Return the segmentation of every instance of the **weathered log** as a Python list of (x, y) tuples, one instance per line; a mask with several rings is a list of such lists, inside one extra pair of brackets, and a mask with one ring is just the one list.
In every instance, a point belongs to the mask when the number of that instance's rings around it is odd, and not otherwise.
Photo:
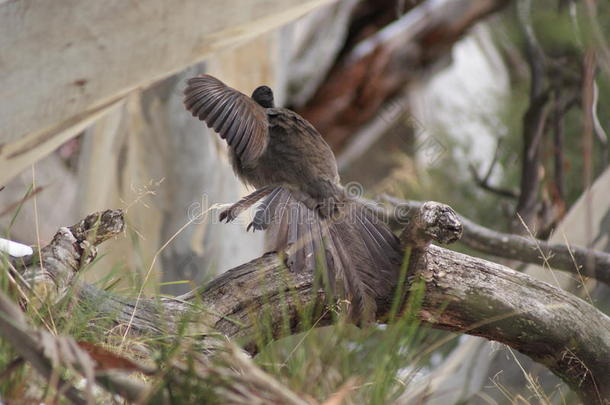
[[(410, 276), (403, 287), (406, 291), (415, 283), (421, 283), (424, 293), (418, 317), (431, 327), (480, 336), (507, 344), (545, 365), (579, 394), (586, 404), (607, 404), (610, 390), (610, 319), (592, 306), (567, 292), (500, 265), (427, 244), (431, 239), (451, 241), (461, 231), (455, 221), (456, 215), (445, 206), (435, 203), (427, 203), (410, 215), (410, 227), (427, 227), (431, 229), (408, 230), (402, 240), (416, 242), (410, 257)], [(228, 271), (209, 283), (188, 294), (174, 298), (130, 299), (99, 290), (90, 285), (80, 284), (78, 295), (84, 303), (95, 304), (101, 314), (128, 329), (131, 334), (157, 335), (170, 333), (185, 316), (189, 319), (189, 336), (195, 336), (201, 350), (214, 348), (218, 334), (233, 339), (244, 339), (246, 349), (253, 353), (257, 351), (255, 322), (265, 310), (276, 314), (270, 319), (274, 337), (301, 330), (299, 309), (302, 304), (315, 302), (319, 305), (332, 304), (322, 289), (316, 287), (314, 273), (288, 273), (281, 259), (273, 252), (260, 258)], [(43, 262), (78, 263), (87, 251), (82, 249), (83, 235), (97, 234), (78, 226), (62, 229), (45, 252), (56, 257), (43, 257)], [(378, 302), (378, 320), (386, 320), (394, 297), (385, 297)], [(329, 316), (321, 316), (315, 326), (328, 325), (334, 320)], [(113, 211), (92, 218), (116, 218)], [(71, 283), (69, 277), (58, 277), (52, 282)], [(64, 248), (60, 250), (50, 246), (61, 243)], [(291, 325), (291, 332), (284, 329), (285, 324)], [(37, 266), (30, 266), (28, 271), (34, 271)], [(94, 224), (93, 219), (84, 223)], [(66, 238), (72, 243), (61, 242)], [(75, 235), (69, 229), (78, 230)]]

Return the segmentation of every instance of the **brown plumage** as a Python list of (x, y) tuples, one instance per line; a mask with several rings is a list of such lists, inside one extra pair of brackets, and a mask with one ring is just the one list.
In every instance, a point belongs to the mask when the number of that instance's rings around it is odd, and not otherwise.
[(267, 230), (267, 247), (269, 251), (285, 252), (287, 265), (291, 271), (323, 269), (331, 286), (337, 295), (350, 301), (352, 305), (350, 313), (353, 319), (372, 320), (376, 309), (376, 299), (388, 296), (396, 282), (402, 257), (398, 239), (367, 207), (356, 199), (349, 197), (340, 183), (335, 158), (330, 148), (313, 126), (293, 111), (282, 108), (275, 108), (271, 89), (261, 85), (249, 97), (227, 86), (212, 76), (204, 75), (189, 79), (184, 101), (186, 108), (218, 133), (229, 145), (232, 164), (237, 176), (257, 189), (220, 214), (220, 219), (232, 220), (244, 210), (263, 198), (248, 229)]

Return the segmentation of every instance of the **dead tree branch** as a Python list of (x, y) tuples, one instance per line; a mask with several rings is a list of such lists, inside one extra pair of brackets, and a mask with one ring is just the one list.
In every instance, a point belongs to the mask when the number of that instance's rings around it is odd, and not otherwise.
[[(544, 266), (578, 275), (589, 277), (610, 285), (610, 254), (578, 246), (569, 246), (561, 244), (550, 243), (540, 239), (528, 238), (518, 235), (499, 232), (480, 225), (467, 218), (460, 216), (460, 221), (463, 227), (463, 235), (460, 242), (471, 248), (483, 253), (498, 257)], [(404, 225), (404, 213), (412, 210), (417, 211), (422, 206), (421, 202), (398, 199), (383, 195), (383, 199), (393, 206), (392, 213), (399, 213), (400, 217), (389, 218), (394, 222)], [(387, 216), (385, 211), (379, 213)], [(588, 258), (594, 258), (591, 263)]]
[[(456, 214), (446, 206), (436, 203), (425, 203), (409, 215), (410, 225), (402, 240), (413, 244), (408, 281), (402, 287), (407, 291), (415, 282), (425, 290), (418, 317), (432, 327), (480, 336), (507, 344), (545, 365), (579, 393), (585, 403), (603, 404), (610, 395), (610, 319), (590, 305), (571, 294), (500, 265), (427, 244), (431, 241), (453, 241), (461, 230)], [(113, 319), (116, 324), (129, 327), (132, 334), (157, 335), (177, 328), (178, 322), (188, 321), (188, 331), (201, 348), (214, 349), (219, 334), (232, 339), (241, 338), (246, 342), (245, 347), (252, 353), (257, 352), (256, 329), (262, 313), (271, 312), (269, 319), (274, 338), (303, 329), (300, 308), (313, 302), (316, 306), (331, 305), (322, 289), (315, 287), (314, 273), (288, 273), (277, 254), (271, 253), (226, 272), (211, 282), (182, 297), (145, 299), (139, 302), (136, 311), (135, 301), (99, 290), (87, 284), (76, 285), (82, 303), (94, 304), (102, 316)], [(43, 251), (43, 262), (59, 264), (45, 267), (45, 272), (74, 273), (72, 265), (90, 257), (81, 246), (85, 239), (79, 239), (78, 235), (87, 235), (94, 243), (103, 240), (99, 233), (77, 226), (60, 230), (51, 244)], [(393, 297), (385, 297), (378, 302), (377, 318), (383, 322), (390, 310)], [(69, 277), (56, 277), (57, 291), (65, 291), (73, 280)], [(332, 321), (331, 317), (320, 316), (315, 326), (329, 325)], [(107, 211), (94, 217), (115, 219), (117, 211)], [(98, 229), (117, 229), (115, 220), (110, 227), (98, 222)], [(33, 264), (27, 269), (32, 272), (41, 267)], [(66, 263), (68, 268), (60, 269), (60, 263)]]
[(525, 38), (527, 60), (530, 74), (530, 83), (529, 106), (523, 117), (523, 124), (522, 135), (523, 139), (522, 154), (522, 162), (519, 198), (517, 204), (516, 213), (520, 218), (514, 220), (512, 224), (513, 231), (522, 230), (521, 219), (533, 229), (538, 207), (538, 197), (540, 178), (540, 158), (542, 142), (548, 115), (549, 91), (545, 89), (545, 57), (536, 37), (533, 26), (530, 20), (530, 2), (519, 3), (519, 19)]
[(492, 160), (485, 175), (486, 176), (481, 176), (478, 172), (477, 168), (473, 164), (469, 164), (469, 169), (475, 182), (483, 189), (485, 190), (503, 197), (514, 199), (519, 199), (519, 194), (514, 190), (502, 188), (490, 184), (490, 178), (496, 165), (497, 165), (502, 143), (500, 138), (497, 143), (496, 149)]

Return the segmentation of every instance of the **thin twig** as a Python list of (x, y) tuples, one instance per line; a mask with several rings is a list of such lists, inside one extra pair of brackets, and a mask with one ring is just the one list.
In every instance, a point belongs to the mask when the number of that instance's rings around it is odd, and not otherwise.
[(502, 139), (500, 138), (497, 142), (496, 148), (492, 160), (484, 177), (481, 177), (478, 172), (476, 167), (472, 164), (468, 165), (474, 180), (479, 186), (485, 190), (501, 196), (516, 199), (520, 196), (516, 191), (495, 186), (491, 185), (489, 181), (493, 171), (497, 163), (499, 155), (501, 148)]
[[(596, 50), (590, 49), (586, 51), (583, 63), (583, 69), (584, 73), (582, 93), (583, 113), (583, 134), (582, 142), (583, 164), (583, 183), (585, 187), (584, 193), (585, 203), (585, 228), (586, 246), (589, 247), (593, 237), (592, 198), (591, 191), (593, 172), (592, 156), (594, 123), (593, 122), (594, 90), (595, 72), (597, 63)], [(594, 267), (594, 260), (591, 255), (587, 255), (587, 267)]]
[(591, 113), (593, 122), (593, 126), (594, 132), (598, 139), (601, 145), (600, 151), (602, 163), (604, 169), (608, 167), (609, 159), (608, 152), (609, 154), (608, 136), (601, 123), (599, 119), (598, 112), (599, 92), (599, 88), (596, 80), (594, 78), (593, 83), (593, 100), (591, 108)]

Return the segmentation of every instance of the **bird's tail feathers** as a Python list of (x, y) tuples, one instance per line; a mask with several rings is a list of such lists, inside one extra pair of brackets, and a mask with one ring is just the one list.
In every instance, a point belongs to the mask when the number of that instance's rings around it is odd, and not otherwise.
[(339, 214), (332, 218), (323, 218), (316, 212), (297, 199), (289, 189), (279, 186), (269, 194), (258, 207), (252, 225), (256, 229), (267, 229), (267, 251), (285, 252), (287, 266), (292, 272), (324, 270), (330, 287), (336, 295), (350, 301), (350, 318), (367, 321), (375, 319), (376, 299), (389, 296), (397, 281), (402, 257), (399, 240), (382, 221), (362, 203), (354, 200), (346, 200), (339, 209)]

